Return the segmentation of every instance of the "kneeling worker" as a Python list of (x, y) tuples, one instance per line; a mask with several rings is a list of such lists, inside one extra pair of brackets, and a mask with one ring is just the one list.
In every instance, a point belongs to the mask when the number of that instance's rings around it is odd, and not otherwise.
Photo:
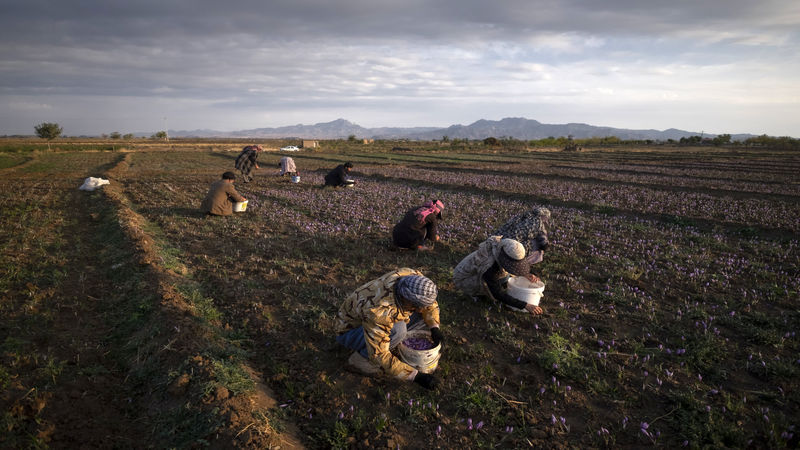
[(475, 297), (481, 295), (485, 295), (510, 307), (526, 311), (534, 315), (538, 315), (544, 313), (540, 307), (515, 298), (507, 293), (507, 281), (510, 276), (518, 276), (527, 277), (530, 281), (535, 281), (530, 273), (530, 263), (526, 258), (525, 247), (518, 241), (497, 236), (491, 236), (481, 244), (478, 249), (465, 257), (455, 268), (453, 272), (453, 279), (455, 287), (470, 296)]
[(337, 342), (354, 351), (347, 362), (360, 372), (369, 375), (384, 373), (402, 380), (413, 381), (428, 389), (434, 389), (438, 381), (433, 375), (423, 373), (395, 357), (391, 351), (406, 338), (407, 328), (416, 324), (421, 320), (429, 327), (434, 345), (441, 343), (443, 337), (439, 327), (439, 307), (437, 301), (437, 288), (433, 281), (424, 276), (419, 271), (408, 268), (402, 268), (386, 274), (361, 286), (346, 298), (337, 315), (336, 330), (338, 334)]
[(324, 186), (342, 187), (353, 184), (353, 180), (348, 176), (354, 166), (351, 162), (347, 162), (339, 165), (329, 172), (324, 178)]
[(245, 198), (238, 193), (233, 185), (236, 177), (233, 172), (228, 171), (222, 174), (222, 179), (214, 182), (211, 186), (206, 196), (201, 205), (201, 210), (209, 215), (219, 215), (224, 216), (233, 214), (233, 203), (245, 201)]

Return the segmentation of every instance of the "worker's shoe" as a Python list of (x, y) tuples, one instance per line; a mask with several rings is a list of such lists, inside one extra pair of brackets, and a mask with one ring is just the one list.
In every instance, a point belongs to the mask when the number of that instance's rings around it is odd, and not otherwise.
[(348, 366), (355, 371), (362, 374), (367, 375), (378, 375), (381, 371), (380, 367), (374, 364), (367, 359), (358, 352), (354, 352), (348, 359)]

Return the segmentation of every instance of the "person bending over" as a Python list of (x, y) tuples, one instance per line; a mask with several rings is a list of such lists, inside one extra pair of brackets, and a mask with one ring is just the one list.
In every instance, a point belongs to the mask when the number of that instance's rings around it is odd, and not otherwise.
[(438, 381), (433, 375), (420, 372), (393, 355), (392, 350), (404, 340), (409, 327), (415, 327), (420, 320), (429, 328), (434, 345), (441, 343), (443, 336), (440, 330), (439, 309), (437, 301), (437, 288), (434, 282), (415, 269), (399, 268), (363, 285), (346, 297), (337, 314), (336, 322), (337, 342), (354, 351), (348, 361), (351, 367), (366, 375), (386, 374), (396, 379), (415, 382), (428, 389), (434, 389)]
[[(421, 250), (432, 250), (432, 244), (440, 239), (438, 232), (438, 225), (442, 218), (441, 212), (444, 208), (443, 203), (439, 200), (426, 201), (422, 206), (408, 210), (400, 222), (396, 224), (393, 230), (393, 241), (394, 245), (401, 248)], [(425, 240), (431, 241), (431, 246), (424, 246)]]

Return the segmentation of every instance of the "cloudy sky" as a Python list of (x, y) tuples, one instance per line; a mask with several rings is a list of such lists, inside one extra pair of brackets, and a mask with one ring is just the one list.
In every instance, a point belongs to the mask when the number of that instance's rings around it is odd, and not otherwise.
[(284, 0), (49, 0), (3, 0), (0, 4), (0, 134), (33, 134), (33, 126), (42, 122), (59, 122), (67, 135), (209, 129), (225, 131), (325, 122), (343, 118), (363, 126), (445, 126), (519, 116), (553, 124), (576, 122), (631, 129), (680, 129), (713, 133), (750, 133), (800, 137), (800, 0)]

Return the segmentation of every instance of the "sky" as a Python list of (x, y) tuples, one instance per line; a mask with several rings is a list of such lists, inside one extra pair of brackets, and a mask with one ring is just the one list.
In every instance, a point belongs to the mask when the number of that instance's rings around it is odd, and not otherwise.
[(442, 127), (518, 116), (550, 124), (576, 123), (634, 129), (678, 129), (712, 134), (745, 133), (800, 137), (800, 0), (273, 0), (1, 0), (0, 5), (0, 135), (33, 134), (35, 124), (56, 121), (68, 136), (206, 129), (228, 131), (327, 122), (342, 118), (365, 127)]

